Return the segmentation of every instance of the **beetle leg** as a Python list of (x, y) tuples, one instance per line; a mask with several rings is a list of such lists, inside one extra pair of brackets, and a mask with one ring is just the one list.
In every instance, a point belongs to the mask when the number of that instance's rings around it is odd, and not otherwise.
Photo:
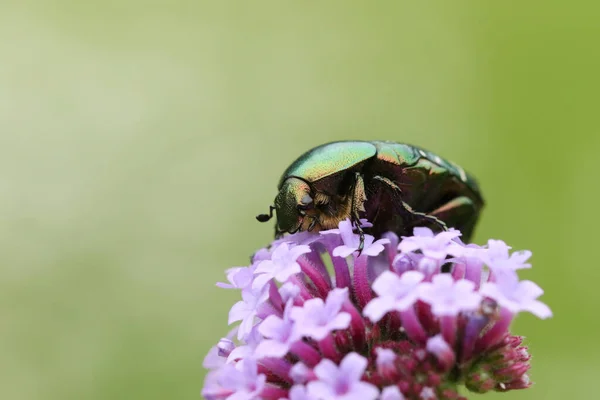
[(396, 200), (394, 203), (400, 205), (399, 210), (405, 220), (408, 220), (409, 224), (408, 225), (412, 227), (418, 226), (424, 222), (434, 226), (441, 230), (446, 230), (447, 228), (446, 224), (435, 216), (413, 210), (407, 203), (402, 200), (402, 191), (394, 182), (387, 178), (380, 176), (374, 176), (373, 179), (382, 183), (387, 189), (391, 191)]
[(315, 216), (309, 216), (312, 220), (307, 229), (308, 232), (311, 232), (314, 228), (315, 226), (318, 222), (318, 218)]
[(414, 221), (411, 225), (413, 228), (425, 221), (443, 231), (447, 230), (447, 225), (441, 220), (435, 216), (425, 213), (415, 211), (406, 203), (402, 201), (402, 205), (407, 212), (413, 217)]
[(352, 188), (351, 193), (352, 197), (351, 214), (351, 222), (355, 225), (357, 230), (360, 237), (360, 241), (358, 249), (358, 255), (360, 256), (364, 248), (365, 234), (360, 224), (360, 218), (359, 211), (365, 212), (364, 203), (366, 200), (366, 196), (363, 177), (359, 172), (355, 172), (355, 181)]
[(365, 236), (364, 232), (362, 228), (359, 223), (359, 221), (360, 220), (356, 219), (355, 225), (357, 229), (359, 236), (360, 240), (358, 249), (358, 256), (360, 256), (364, 248)]
[(459, 196), (442, 205), (430, 213), (433, 216), (446, 222), (447, 225), (455, 228), (461, 231), (463, 240), (467, 242), (470, 238), (474, 229), (480, 210), (476, 205), (471, 198), (464, 196)]

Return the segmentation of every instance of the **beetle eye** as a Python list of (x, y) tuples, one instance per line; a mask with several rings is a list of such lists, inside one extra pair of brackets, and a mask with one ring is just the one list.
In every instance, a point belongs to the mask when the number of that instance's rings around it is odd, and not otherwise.
[(301, 204), (302, 206), (306, 206), (312, 203), (313, 201), (313, 199), (309, 196), (311, 195), (306, 194), (302, 197), (301, 202)]

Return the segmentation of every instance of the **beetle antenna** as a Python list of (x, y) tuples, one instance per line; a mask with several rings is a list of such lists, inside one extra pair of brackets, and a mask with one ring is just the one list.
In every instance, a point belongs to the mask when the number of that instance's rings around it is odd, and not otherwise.
[(273, 212), (275, 208), (274, 206), (270, 206), (269, 214), (260, 214), (256, 216), (256, 219), (260, 222), (266, 222), (270, 220), (273, 216)]

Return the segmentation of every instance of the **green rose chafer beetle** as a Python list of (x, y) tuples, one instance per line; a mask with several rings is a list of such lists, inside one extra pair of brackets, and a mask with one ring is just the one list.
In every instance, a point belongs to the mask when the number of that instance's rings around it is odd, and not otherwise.
[[(269, 213), (256, 216), (259, 221), (265, 222), (272, 218), (274, 209), (277, 215), (276, 236), (301, 231), (317, 231), (336, 228), (340, 221), (350, 218), (361, 236), (360, 251), (363, 245), (365, 231), (378, 236), (387, 231), (392, 231), (400, 235), (410, 235), (414, 226), (427, 226), (439, 230), (453, 227), (460, 230), (466, 241), (471, 236), (484, 202), (476, 180), (460, 167), (426, 150), (411, 145), (387, 141), (341, 141), (321, 145), (306, 152), (290, 165), (283, 174), (278, 185), (279, 192)], [(359, 221), (363, 217), (374, 225), (363, 229)]]

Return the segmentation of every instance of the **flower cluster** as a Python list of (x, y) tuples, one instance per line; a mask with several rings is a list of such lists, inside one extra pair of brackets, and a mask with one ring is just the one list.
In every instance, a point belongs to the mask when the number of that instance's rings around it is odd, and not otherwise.
[(530, 356), (520, 337), (511, 335), (507, 329), (516, 313), (527, 311), (543, 319), (552, 315), (550, 309), (537, 299), (543, 292), (534, 282), (518, 280), (517, 270), (530, 267), (528, 251), (510, 253), (510, 248), (502, 241), (490, 240), (485, 247), (462, 243), (459, 231), (451, 230), (435, 234), (427, 228), (414, 228), (414, 236), (400, 239), (391, 232), (377, 240), (367, 234), (362, 252), (358, 251), (359, 237), (350, 221), (342, 221), (339, 228), (314, 234), (304, 232), (279, 239), (255, 254), (250, 266), (227, 270), (227, 283), (218, 283), (219, 287), (240, 290), (242, 299), (230, 309), (229, 324), (241, 322), (211, 350), (203, 365), (209, 369), (202, 394), (208, 400), (288, 399), (293, 400), (343, 400), (464, 399), (458, 392), (459, 384), (478, 393), (528, 388), (531, 384), (527, 374)]

